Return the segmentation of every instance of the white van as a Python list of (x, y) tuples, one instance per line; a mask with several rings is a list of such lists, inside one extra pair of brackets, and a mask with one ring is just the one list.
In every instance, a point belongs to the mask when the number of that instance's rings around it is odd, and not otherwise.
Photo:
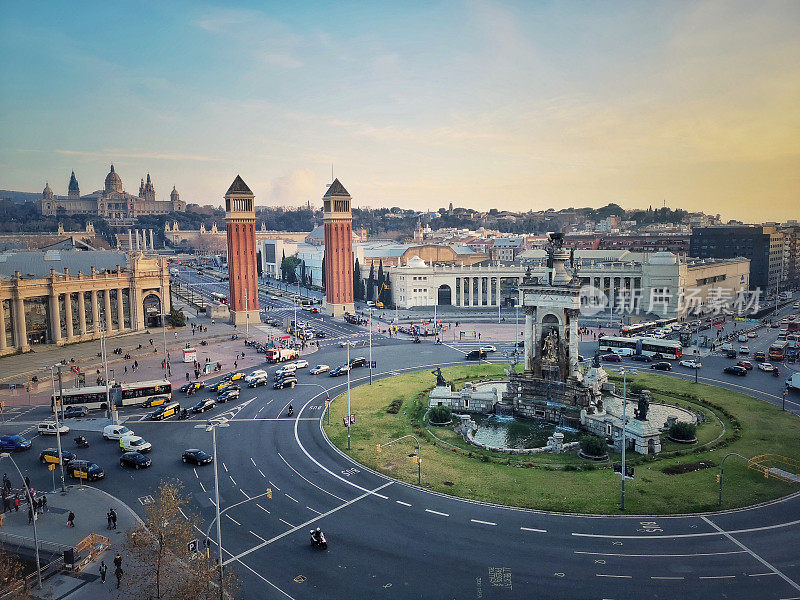
[(291, 375), (295, 374), (296, 370), (296, 365), (292, 363), (284, 366), (280, 368), (276, 371), (274, 376), (276, 380)]
[(69, 432), (70, 428), (63, 424), (58, 427), (54, 421), (44, 421), (46, 422), (39, 423), (37, 429), (39, 434), (44, 435), (55, 435), (59, 433), (63, 435)]
[(114, 424), (104, 427), (103, 432), (103, 438), (107, 440), (115, 439), (118, 440), (123, 437), (135, 435), (133, 431), (126, 427), (122, 425), (112, 425)]

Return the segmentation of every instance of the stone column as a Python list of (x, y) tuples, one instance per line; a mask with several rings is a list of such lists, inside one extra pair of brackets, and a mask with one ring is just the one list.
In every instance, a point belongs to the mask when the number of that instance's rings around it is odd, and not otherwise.
[(109, 334), (112, 332), (112, 324), (113, 324), (111, 311), (110, 290), (106, 289), (103, 294), (104, 298), (105, 317), (106, 323), (106, 333)]
[(5, 326), (5, 308), (4, 301), (0, 299), (0, 352), (4, 351), (7, 347), (7, 340)]
[(93, 335), (99, 335), (100, 330), (99, 321), (98, 299), (97, 294), (97, 290), (92, 289), (91, 292), (91, 296), (92, 328)]
[(66, 316), (65, 320), (66, 326), (66, 335), (68, 341), (72, 341), (74, 337), (73, 322), (72, 297), (71, 293), (67, 292), (64, 296), (65, 310)]
[(531, 372), (533, 368), (534, 348), (535, 339), (534, 330), (534, 320), (533, 309), (529, 307), (525, 307), (524, 347), (525, 359), (525, 371)]
[(579, 348), (578, 325), (578, 319), (579, 311), (567, 311), (567, 318), (569, 318), (569, 371), (568, 376), (578, 373), (578, 358)]
[(86, 335), (85, 301), (84, 292), (81, 285), (81, 290), (78, 294), (78, 300), (79, 326), (80, 336), (82, 337)]
[(125, 327), (124, 320), (125, 322), (123, 299), (123, 292), (122, 288), (117, 288), (117, 305), (119, 324), (119, 330), (120, 332), (124, 331)]
[(20, 351), (24, 351), (29, 348), (27, 337), (24, 306), (24, 302), (21, 296), (13, 299), (14, 311), (14, 341), (15, 345)]
[(149, 238), (150, 250), (154, 252), (154, 239), (153, 230), (149, 228)]
[(53, 343), (57, 343), (61, 341), (60, 317), (59, 296), (55, 291), (51, 289), (48, 299), (49, 300), (50, 322), (50, 336)]

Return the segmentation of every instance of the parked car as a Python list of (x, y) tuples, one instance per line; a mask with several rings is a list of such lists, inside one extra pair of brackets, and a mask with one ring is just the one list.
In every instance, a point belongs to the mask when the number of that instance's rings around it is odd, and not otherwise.
[(487, 353), (483, 351), (479, 350), (472, 350), (465, 355), (465, 360), (483, 360), (487, 358)]
[(620, 356), (618, 354), (610, 353), (611, 354), (606, 354), (602, 356), (602, 360), (608, 362), (621, 362), (622, 360)]
[(74, 460), (71, 461), (67, 470), (68, 475), (74, 479), (82, 479), (88, 481), (93, 481), (104, 478), (104, 471), (99, 465), (87, 460)]
[(725, 373), (740, 376), (747, 376), (747, 369), (741, 366), (737, 365), (731, 365), (724, 368), (723, 371)]
[(752, 370), (753, 369), (753, 365), (750, 361), (744, 360), (739, 360), (741, 361), (737, 361), (736, 365), (744, 368), (748, 370)]
[(152, 462), (150, 458), (138, 452), (127, 452), (120, 457), (120, 465), (124, 467), (127, 466), (136, 469), (145, 468), (151, 466)]
[(46, 421), (38, 424), (37, 430), (40, 435), (55, 435), (59, 433), (63, 435), (69, 432), (70, 428), (63, 424), (56, 425), (55, 421)]
[(481, 346), (480, 350), (483, 352), (496, 352), (496, 347), (493, 345), (484, 345), (486, 346)]
[[(43, 450), (40, 454), (40, 461), (44, 464), (59, 464), (59, 456), (58, 449), (54, 448), (50, 448)], [(77, 458), (75, 454), (67, 450), (62, 449), (61, 455), (62, 457), (62, 461), (65, 466)]]
[(695, 369), (699, 369), (703, 366), (699, 361), (692, 359), (684, 359), (679, 362), (680, 366)]
[(199, 465), (210, 464), (213, 460), (213, 456), (200, 449), (187, 449), (182, 454), (181, 458), (184, 463), (190, 462)]
[(630, 356), (630, 359), (634, 361), (647, 362), (652, 362), (652, 358), (649, 356), (645, 354), (634, 354)]
[(63, 418), (79, 418), (88, 416), (88, 411), (87, 407), (83, 406), (68, 406), (64, 411)]
[(196, 403), (190, 410), (194, 413), (201, 413), (213, 408), (216, 406), (216, 401), (212, 398), (206, 398)]
[(283, 389), (287, 387), (294, 388), (297, 383), (297, 378), (293, 376), (290, 376), (285, 378), (278, 381), (274, 382), (273, 387), (275, 389)]
[(0, 450), (5, 451), (22, 451), (31, 448), (31, 441), (20, 435), (8, 435), (6, 436), (0, 436)]
[(330, 371), (330, 365), (326, 365), (322, 364), (324, 365), (317, 365), (311, 369), (310, 369), (309, 373), (313, 375), (315, 375), (323, 373)]
[(758, 364), (758, 369), (762, 371), (768, 372), (772, 372), (775, 368), (771, 363), (767, 362), (762, 362)]
[(671, 363), (664, 361), (660, 361), (650, 366), (651, 369), (659, 370), (664, 371), (671, 371), (672, 367)]

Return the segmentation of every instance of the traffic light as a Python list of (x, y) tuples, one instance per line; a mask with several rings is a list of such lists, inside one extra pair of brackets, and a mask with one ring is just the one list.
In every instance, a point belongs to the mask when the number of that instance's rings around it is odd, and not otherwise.
[(376, 450), (379, 454), (381, 451), (381, 446), (382, 445), (378, 444), (376, 446)]
[(415, 464), (419, 464), (420, 462), (420, 457), (418, 455), (414, 455), (414, 462)]
[(272, 497), (272, 490), (271, 488), (267, 488), (266, 492), (268, 499), (271, 499)]

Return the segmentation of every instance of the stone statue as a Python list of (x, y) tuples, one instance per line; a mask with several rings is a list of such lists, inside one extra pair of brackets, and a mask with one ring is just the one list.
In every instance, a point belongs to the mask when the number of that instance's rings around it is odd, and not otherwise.
[(641, 421), (646, 421), (650, 403), (649, 398), (649, 394), (642, 393), (639, 397), (638, 402), (638, 407), (634, 410), (635, 418)]
[(436, 382), (437, 387), (440, 386), (447, 386), (448, 384), (443, 375), (441, 370), (442, 369), (437, 367), (437, 369), (431, 372), (436, 376), (437, 380), (437, 384)]
[(555, 330), (551, 330), (544, 338), (542, 348), (542, 358), (547, 361), (554, 362), (557, 360), (558, 347), (558, 335)]
[(596, 369), (601, 367), (600, 359), (600, 352), (598, 348), (595, 352), (593, 359), (592, 366), (592, 367)]

